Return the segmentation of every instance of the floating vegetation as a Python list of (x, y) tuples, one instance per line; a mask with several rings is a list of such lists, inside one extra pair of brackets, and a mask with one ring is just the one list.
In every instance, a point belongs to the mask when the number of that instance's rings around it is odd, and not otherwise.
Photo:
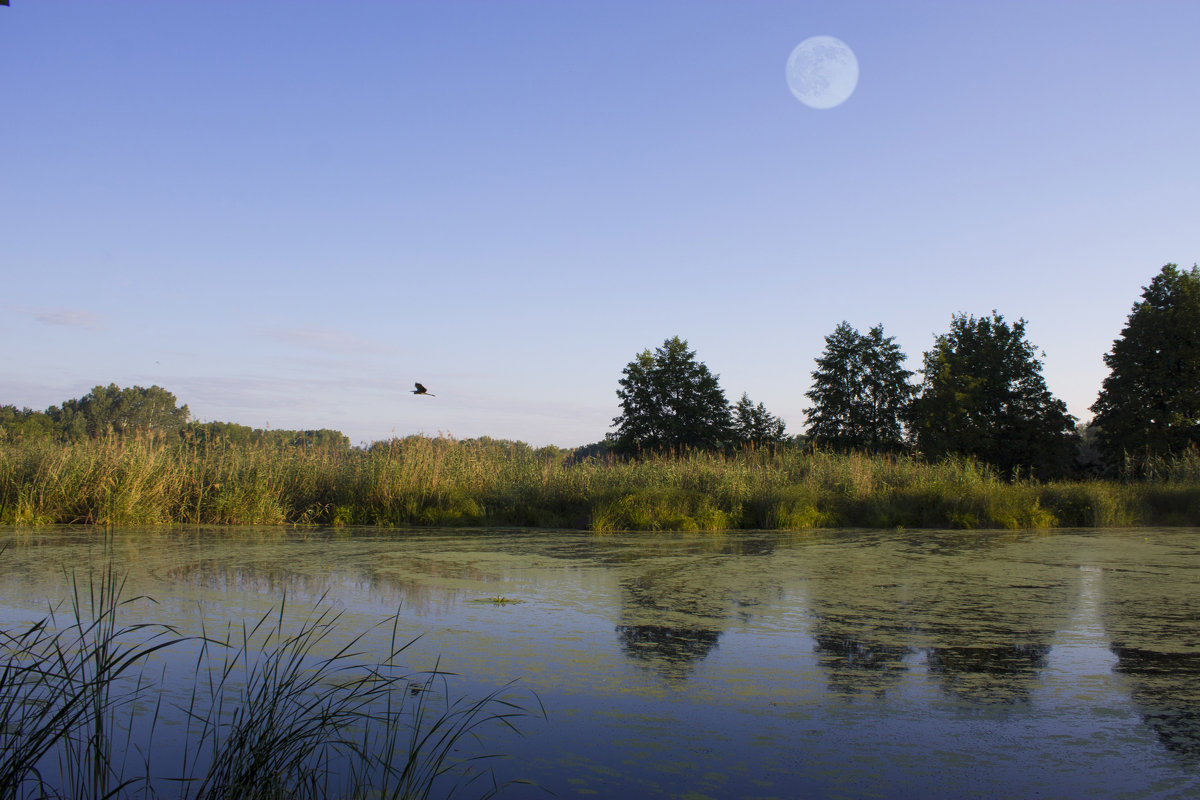
[(504, 605), (524, 603), (524, 601), (517, 599), (509, 598), (501, 595), (497, 595), (492, 597), (474, 599), (469, 602), (480, 604)]

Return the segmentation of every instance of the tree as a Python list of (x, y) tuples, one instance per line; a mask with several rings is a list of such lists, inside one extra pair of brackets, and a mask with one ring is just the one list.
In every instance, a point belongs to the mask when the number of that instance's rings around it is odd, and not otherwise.
[(910, 406), (909, 421), (919, 450), (929, 458), (953, 454), (975, 456), (1011, 476), (1023, 470), (1044, 478), (1061, 477), (1072, 470), (1078, 442), (1074, 417), (1067, 413), (1065, 403), (1053, 397), (1045, 384), (1036, 348), (1025, 339), (1025, 319), (1011, 325), (993, 310), (992, 317), (954, 316), (949, 333), (937, 337), (933, 349), (924, 354), (923, 381), (919, 395)]
[(786, 440), (785, 425), (783, 421), (768, 412), (763, 403), (753, 404), (747, 394), (743, 393), (742, 397), (733, 408), (733, 427), (734, 437), (739, 443), (762, 447), (781, 443)]
[(807, 433), (815, 445), (838, 450), (854, 450), (884, 451), (901, 449), (904, 445), (902, 414), (915, 389), (909, 382), (912, 372), (902, 367), (906, 357), (891, 337), (884, 337), (882, 325), (876, 325), (864, 336), (844, 321), (825, 339), (826, 347), (822, 356), (816, 359), (817, 369), (812, 373), (813, 387), (805, 394), (815, 405), (805, 410), (808, 420)]
[(12, 405), (0, 406), (0, 441), (28, 441), (53, 438), (55, 431), (54, 423), (45, 412), (35, 411), (28, 408), (18, 409)]
[(122, 389), (115, 384), (97, 386), (81, 399), (64, 401), (61, 408), (52, 407), (47, 411), (67, 439), (75, 439), (87, 436), (95, 438), (110, 432), (120, 435), (145, 434), (177, 434), (189, 419), (188, 406), (177, 407), (176, 396), (159, 386), (147, 388), (138, 386)]
[(678, 450), (688, 448), (712, 449), (722, 447), (731, 440), (732, 423), (729, 405), (715, 375), (688, 350), (686, 341), (677, 336), (666, 340), (656, 351), (645, 350), (625, 367), (617, 394), (623, 412), (613, 420), (615, 449), (619, 452)]
[(292, 446), (312, 451), (322, 451), (333, 453), (345, 451), (351, 447), (349, 437), (339, 431), (331, 429), (317, 429), (292, 432), (289, 443)]
[(1195, 265), (1190, 271), (1179, 270), (1175, 264), (1167, 264), (1143, 291), (1142, 300), (1135, 303), (1121, 334), (1104, 360), (1110, 371), (1091, 410), (1095, 413), (1093, 424), (1098, 427), (1101, 448), (1111, 465), (1119, 463), (1125, 455), (1138, 456), (1176, 453), (1200, 444), (1200, 273)]

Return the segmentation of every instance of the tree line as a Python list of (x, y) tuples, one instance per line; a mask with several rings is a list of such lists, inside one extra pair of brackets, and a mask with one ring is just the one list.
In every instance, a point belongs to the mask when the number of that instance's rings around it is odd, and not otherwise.
[[(827, 337), (813, 373), (804, 433), (790, 436), (783, 421), (744, 393), (736, 403), (729, 403), (718, 379), (678, 335), (637, 355), (625, 368), (617, 392), (621, 412), (613, 421), (614, 430), (601, 442), (576, 449), (574, 460), (606, 452), (619, 455), (802, 445), (836, 452), (911, 453), (933, 460), (951, 456), (975, 457), (1010, 477), (1062, 478), (1087, 470), (1135, 477), (1146, 462), (1200, 448), (1200, 271), (1167, 264), (1143, 291), (1105, 361), (1110, 371), (1091, 410), (1096, 414), (1088, 426), (1081, 426), (1045, 385), (1038, 349), (1026, 338), (1026, 320), (1010, 322), (994, 310), (989, 316), (953, 315), (949, 329), (924, 354), (919, 380), (904, 366), (907, 356), (879, 324), (862, 333), (844, 321)], [(112, 383), (41, 412), (0, 405), (0, 442), (41, 439), (63, 442), (132, 435), (174, 438), (189, 442), (348, 450), (349, 438), (336, 430), (265, 430), (227, 422), (195, 422), (173, 394), (160, 386), (121, 388)], [(1095, 450), (1099, 457), (1088, 462), (1080, 455)]]
[(261, 429), (228, 422), (197, 422), (192, 420), (187, 404), (179, 406), (175, 395), (160, 386), (123, 388), (111, 384), (95, 387), (82, 398), (69, 400), (41, 411), (7, 405), (0, 406), (0, 441), (45, 439), (65, 443), (108, 436), (142, 436), (181, 440), (198, 443), (221, 441), (234, 445), (288, 446), (312, 449), (346, 449), (351, 445), (347, 436), (335, 430), (277, 430)]
[(1026, 320), (1010, 322), (994, 310), (989, 316), (954, 314), (949, 327), (924, 354), (918, 382), (904, 366), (906, 356), (880, 324), (862, 333), (844, 321), (828, 336), (812, 376), (804, 437), (788, 437), (783, 422), (744, 394), (738, 404), (729, 404), (715, 376), (676, 335), (654, 351), (645, 350), (626, 366), (617, 393), (621, 411), (606, 442), (614, 452), (625, 454), (802, 442), (821, 449), (878, 453), (913, 452), (930, 459), (964, 455), (988, 463), (1009, 477), (1063, 478), (1088, 466), (1081, 457), (1085, 440), (1099, 452), (1102, 470), (1134, 476), (1142, 463), (1200, 447), (1200, 272), (1167, 264), (1145, 288), (1105, 361), (1110, 371), (1091, 410), (1096, 416), (1081, 432), (1078, 422), (1046, 387), (1038, 349), (1026, 338)]

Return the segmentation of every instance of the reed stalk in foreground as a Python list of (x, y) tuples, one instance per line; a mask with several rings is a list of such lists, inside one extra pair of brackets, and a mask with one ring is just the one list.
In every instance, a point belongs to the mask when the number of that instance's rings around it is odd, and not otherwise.
[[(398, 644), (398, 615), (391, 618), (391, 647), (381, 660), (370, 656), (362, 633), (341, 646), (334, 645), (339, 616), (319, 602), (293, 632), (284, 625), (286, 604), (222, 638), (180, 636), (164, 625), (119, 623), (118, 616), (129, 603), (146, 598), (121, 599), (121, 584), (109, 570), (85, 592), (76, 589), (71, 621), (59, 630), (54, 613), (18, 631), (0, 630), (0, 800), (49, 797), (314, 798), (342, 797), (427, 798), (430, 794), (487, 796), (498, 788), (479, 743), (481, 734), (497, 726), (515, 730), (516, 721), (542, 709), (514, 700), (511, 684), (476, 701), (451, 700), (447, 673), (436, 670), (415, 678), (404, 673), (396, 659), (410, 643)], [(195, 648), (193, 690), (183, 703), (171, 700), (149, 675), (152, 656), (167, 648)], [(475, 755), (457, 756), (460, 747)]]
[[(53, 795), (55, 791), (74, 797), (109, 797), (126, 788), (113, 765), (112, 724), (115, 709), (129, 701), (130, 696), (114, 692), (125, 676), (147, 661), (153, 654), (182, 640), (168, 627), (150, 624), (118, 625), (118, 617), (124, 607), (142, 598), (121, 599), (123, 584), (109, 567), (84, 589), (73, 580), (72, 621), (60, 630), (55, 612), (19, 631), (0, 630), (0, 798)], [(47, 781), (47, 773), (57, 765), (58, 781)]]

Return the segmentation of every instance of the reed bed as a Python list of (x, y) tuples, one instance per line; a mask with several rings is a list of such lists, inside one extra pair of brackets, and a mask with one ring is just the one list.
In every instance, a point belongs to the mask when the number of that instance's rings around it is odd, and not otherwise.
[(107, 525), (203, 524), (442, 526), (531, 526), (609, 531), (636, 530), (798, 529), (816, 527), (1029, 528), (1197, 524), (1200, 519), (1200, 457), (1193, 453), (1144, 465), (1142, 480), (1010, 481), (970, 458), (931, 463), (911, 456), (824, 453), (796, 448), (749, 450), (728, 454), (694, 452), (629, 460), (595, 458), (576, 461), (553, 447), (538, 451), (519, 443), (414, 436), (377, 443), (369, 449), (319, 449), (258, 445), (232, 446), (225, 441), (169, 442), (158, 439), (99, 439), (69, 444), (0, 442), (0, 524), (73, 523)]
[[(122, 598), (122, 584), (109, 567), (100, 578), (76, 589), (63, 625), (54, 613), (24, 628), (0, 628), (0, 800), (35, 798), (159, 798), (242, 800), (293, 798), (371, 797), (398, 800), (466, 795), (491, 797), (500, 787), (486, 763), (491, 757), (480, 745), (480, 733), (497, 727), (515, 730), (518, 719), (545, 712), (533, 694), (515, 694), (511, 684), (478, 700), (451, 699), (447, 673), (405, 674), (397, 658), (410, 643), (399, 643), (397, 615), (390, 622), (390, 645), (385, 652), (371, 652), (362, 633), (339, 645), (338, 615), (320, 601), (290, 628), (285, 602), (256, 621), (228, 627), (223, 635), (182, 636), (168, 626), (120, 621), (129, 605), (149, 598)], [(194, 657), (191, 696), (167, 698), (162, 676), (153, 675), (154, 657), (167, 650), (183, 650), (174, 663)]]

